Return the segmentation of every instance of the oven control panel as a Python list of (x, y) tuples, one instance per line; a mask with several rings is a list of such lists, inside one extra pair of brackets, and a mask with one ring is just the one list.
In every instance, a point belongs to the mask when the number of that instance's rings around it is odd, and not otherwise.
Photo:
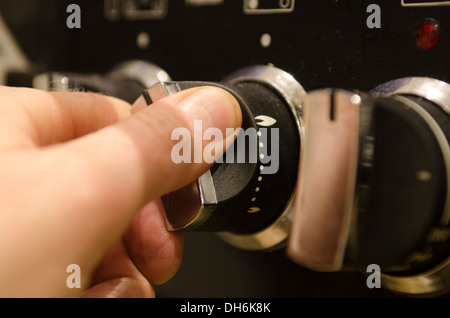
[(3, 0), (0, 4), (0, 84), (58, 91), (80, 90), (101, 92), (132, 102), (143, 94), (149, 105), (160, 98), (192, 87), (212, 85), (224, 88), (236, 97), (243, 111), (243, 137), (204, 175), (187, 187), (163, 197), (168, 230), (187, 232), (183, 264), (174, 278), (155, 290), (163, 297), (372, 297), (446, 296), (450, 290), (450, 70), (446, 67), (450, 53), (450, 1), (403, 0), (377, 1), (327, 0), (314, 1), (292, 0)]

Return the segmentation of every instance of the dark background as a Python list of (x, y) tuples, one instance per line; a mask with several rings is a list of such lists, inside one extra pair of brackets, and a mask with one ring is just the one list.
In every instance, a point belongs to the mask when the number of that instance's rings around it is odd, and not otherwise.
[[(229, 74), (246, 66), (270, 63), (294, 75), (307, 91), (325, 87), (335, 87), (368, 91), (380, 84), (397, 78), (409, 76), (427, 76), (450, 82), (450, 69), (448, 61), (450, 54), (450, 7), (409, 8), (401, 7), (400, 0), (377, 1), (347, 0), (334, 0), (296, 1), (294, 12), (287, 14), (265, 15), (244, 15), (241, 0), (225, 0), (223, 5), (208, 7), (188, 7), (180, 0), (169, 1), (168, 16), (163, 20), (129, 21), (123, 18), (110, 22), (103, 17), (104, 2), (100, 0), (0, 0), (0, 11), (25, 54), (34, 67), (21, 79), (26, 86), (28, 76), (46, 71), (60, 71), (105, 73), (121, 61), (132, 59), (148, 60), (164, 68), (174, 80), (192, 80), (219, 81)], [(226, 245), (212, 233), (189, 233), (186, 238), (186, 246), (183, 265), (173, 280), (156, 288), (160, 297), (390, 297), (395, 295), (384, 290), (371, 290), (366, 287), (366, 277), (360, 273), (318, 273), (301, 268), (285, 257), (284, 250), (273, 252), (245, 252)], [(418, 24), (430, 16), (440, 23), (442, 36), (439, 42), (432, 50), (421, 50), (415, 45), (414, 34)], [(82, 13), (82, 29), (68, 29), (66, 8), (71, 3), (79, 3)], [(371, 3), (379, 4), (382, 11), (382, 29), (368, 29), (366, 8)], [(139, 49), (136, 44), (136, 36), (143, 31), (148, 32), (152, 41), (147, 49)], [(271, 47), (263, 48), (260, 44), (260, 36), (268, 32), (272, 38)]]

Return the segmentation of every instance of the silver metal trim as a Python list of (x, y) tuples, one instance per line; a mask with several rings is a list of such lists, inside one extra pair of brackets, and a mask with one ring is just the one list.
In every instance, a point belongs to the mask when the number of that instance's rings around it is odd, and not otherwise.
[[(168, 0), (159, 0), (160, 7), (158, 7), (151, 9), (147, 9), (143, 10), (136, 7), (136, 0), (123, 0), (123, 4), (122, 13), (124, 18), (128, 20), (150, 20), (163, 19), (167, 16), (168, 12)], [(153, 1), (155, 0), (150, 0)]]
[(228, 232), (220, 232), (215, 234), (228, 244), (240, 249), (252, 251), (272, 250), (284, 247), (286, 241), (290, 232), (295, 204), (295, 195), (292, 196), (285, 210), (273, 224), (266, 228), (258, 232), (244, 235), (240, 235)]
[(218, 202), (217, 199), (214, 184), (212, 178), (211, 172), (212, 171), (208, 170), (195, 181), (195, 186), (197, 186), (200, 197), (201, 205), (199, 206), (194, 218), (190, 222), (186, 224), (181, 228), (174, 227), (166, 216), (166, 223), (168, 230), (172, 231), (179, 230), (187, 229), (191, 230), (196, 228), (203, 224), (211, 215), (213, 213)]
[[(208, 170), (195, 181), (191, 186), (197, 187), (201, 205), (200, 204), (194, 218), (188, 223), (184, 224), (182, 228), (174, 227), (166, 216), (166, 224), (168, 229), (172, 231), (177, 230), (187, 229), (191, 230), (196, 228), (205, 222), (210, 216), (213, 213), (218, 202), (215, 189), (210, 169)], [(180, 85), (176, 82), (159, 82), (158, 84), (154, 85), (147, 90), (153, 102), (155, 102), (165, 97), (181, 91)]]
[[(303, 140), (304, 132), (303, 124), (301, 116), (302, 112), (303, 99), (306, 95), (306, 91), (294, 78), (294, 77), (286, 72), (271, 65), (258, 65), (242, 69), (234, 73), (227, 77), (226, 81), (232, 84), (236, 84), (242, 82), (257, 82), (270, 87), (279, 93), (287, 103), (295, 119), (299, 134), (300, 140)], [(284, 247), (290, 233), (291, 223), (294, 206), (296, 189), (294, 188), (289, 201), (279, 218), (271, 225), (265, 229), (255, 233), (242, 235), (229, 232), (216, 233), (219, 237), (232, 246), (245, 250), (264, 250), (280, 248)]]
[(211, 215), (213, 213), (218, 202), (217, 200), (216, 193), (212, 177), (210, 169), (197, 179), (199, 190), (201, 202), (202, 205), (200, 211), (196, 215), (196, 216), (185, 228), (193, 229), (199, 226), (205, 222)]
[(282, 0), (279, 1), (279, 8), (265, 9), (251, 8), (250, 4), (251, 4), (252, 0), (244, 0), (243, 3), (243, 10), (244, 14), (250, 15), (261, 14), (275, 14), (290, 13), (294, 11), (295, 7), (295, 0), (290, 0), (291, 2), (285, 7), (283, 7)]
[(385, 274), (381, 274), (381, 284), (386, 288), (397, 293), (420, 296), (428, 295), (429, 296), (442, 295), (450, 291), (450, 256), (444, 262), (428, 271), (417, 275), (407, 276), (394, 276)]
[(431, 2), (415, 3), (405, 3), (405, 0), (401, 0), (401, 5), (404, 7), (426, 7), (445, 6), (450, 6), (450, 1)]
[(209, 170), (203, 174), (198, 180), (201, 196), (203, 206), (204, 205), (217, 204), (218, 202), (212, 177), (211, 172), (211, 170)]
[(49, 73), (44, 73), (36, 75), (33, 79), (32, 84), (34, 88), (46, 91), (63, 92), (76, 91), (76, 88), (69, 88), (69, 78), (62, 73), (58, 73), (48, 72)]
[(372, 91), (386, 96), (406, 94), (413, 95), (424, 98), (436, 104), (440, 107), (447, 113), (450, 115), (450, 84), (440, 80), (424, 77), (408, 77), (391, 81), (377, 87)]
[(242, 69), (232, 74), (225, 79), (232, 84), (236, 84), (242, 82), (251, 81), (260, 83), (275, 89), (283, 98), (287, 102), (294, 117), (302, 137), (303, 135), (302, 111), (303, 99), (307, 94), (303, 87), (295, 79), (292, 75), (271, 65), (257, 65)]
[[(170, 77), (167, 72), (155, 64), (141, 60), (130, 60), (119, 64), (112, 69), (106, 76), (116, 79), (128, 79), (137, 81), (143, 86), (147, 88), (161, 82), (170, 81)], [(48, 72), (36, 75), (33, 79), (33, 87), (41, 90), (62, 92), (75, 91), (80, 90), (80, 87), (70, 87), (70, 79), (62, 73), (56, 72)]]
[(112, 69), (107, 75), (113, 78), (126, 79), (136, 80), (144, 86), (144, 87), (149, 88), (154, 85), (160, 82), (170, 82), (171, 79), (167, 72), (157, 65), (150, 62), (145, 61), (141, 60), (130, 60), (119, 64)]

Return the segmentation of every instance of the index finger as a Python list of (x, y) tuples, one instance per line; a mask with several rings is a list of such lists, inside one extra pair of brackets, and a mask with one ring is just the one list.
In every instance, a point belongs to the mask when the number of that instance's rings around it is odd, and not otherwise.
[(41, 147), (74, 139), (96, 131), (109, 125), (113, 124), (130, 116), (130, 105), (122, 100), (94, 93), (70, 92), (58, 93), (26, 88), (16, 88), (0, 86), (0, 149)]

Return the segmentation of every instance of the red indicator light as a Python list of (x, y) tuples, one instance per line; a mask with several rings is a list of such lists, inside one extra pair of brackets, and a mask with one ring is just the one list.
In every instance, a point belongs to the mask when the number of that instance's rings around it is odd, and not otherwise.
[(438, 22), (435, 20), (430, 18), (425, 20), (419, 24), (416, 30), (415, 36), (416, 44), (419, 48), (426, 50), (433, 48), (436, 45), (440, 38), (440, 30)]

